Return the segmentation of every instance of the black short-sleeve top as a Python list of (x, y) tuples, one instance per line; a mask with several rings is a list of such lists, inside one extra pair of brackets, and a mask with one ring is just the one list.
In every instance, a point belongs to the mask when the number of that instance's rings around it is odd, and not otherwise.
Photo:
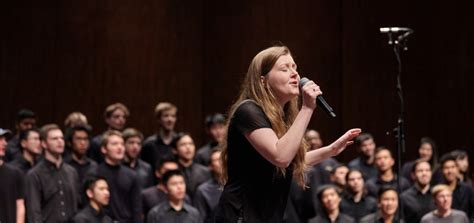
[(217, 209), (216, 222), (235, 222), (240, 214), (245, 222), (282, 222), (283, 216), (287, 201), (292, 177), (292, 173), (291, 168), (287, 168), (285, 176), (278, 173), (276, 167), (262, 156), (258, 152), (249, 142), (245, 136), (245, 134), (257, 129), (264, 128), (272, 128), (270, 121), (261, 108), (254, 101), (248, 100), (239, 105), (229, 123), (227, 143), (228, 149), (227, 165), (228, 171), (228, 180), (225, 186)]

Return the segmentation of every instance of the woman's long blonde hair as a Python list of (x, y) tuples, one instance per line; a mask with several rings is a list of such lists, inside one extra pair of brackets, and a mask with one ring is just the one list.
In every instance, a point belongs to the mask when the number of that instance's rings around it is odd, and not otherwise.
[[(291, 55), (290, 50), (285, 46), (273, 46), (260, 52), (253, 58), (241, 87), (240, 96), (230, 109), (227, 122), (228, 127), (235, 111), (243, 100), (251, 99), (256, 102), (262, 109), (271, 122), (272, 127), (278, 138), (281, 138), (287, 131), (294, 121), (298, 112), (298, 98), (296, 97), (290, 101), (282, 108), (265, 80), (262, 84), (261, 77), (267, 75), (271, 70), (280, 56), (287, 55)], [(304, 188), (305, 182), (305, 172), (306, 168), (305, 161), (305, 155), (308, 144), (303, 140), (295, 157), (290, 165), (294, 176), (299, 185)], [(222, 183), (225, 184), (228, 178), (227, 171), (227, 156), (228, 154), (227, 147), (224, 147), (222, 154), (223, 166)], [(284, 177), (286, 173), (286, 169), (277, 167), (276, 171)]]

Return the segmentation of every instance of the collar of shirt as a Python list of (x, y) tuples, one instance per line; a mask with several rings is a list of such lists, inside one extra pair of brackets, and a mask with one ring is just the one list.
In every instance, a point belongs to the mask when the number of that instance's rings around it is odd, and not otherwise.
[(189, 212), (189, 208), (190, 208), (188, 204), (186, 204), (183, 200), (183, 205), (181, 210), (177, 210), (172, 207), (169, 202), (170, 201), (165, 201), (164, 206), (165, 204), (165, 210), (170, 211), (179, 212), (183, 211), (185, 212)]
[(63, 166), (64, 161), (63, 163), (62, 159), (58, 168), (56, 164), (57, 163), (54, 163), (49, 160), (45, 158), (44, 157), (43, 161), (46, 167), (50, 169), (58, 170), (62, 168)]

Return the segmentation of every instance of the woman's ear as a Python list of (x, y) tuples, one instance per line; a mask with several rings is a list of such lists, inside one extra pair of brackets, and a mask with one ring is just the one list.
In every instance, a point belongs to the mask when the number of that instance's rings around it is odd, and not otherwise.
[(265, 76), (260, 76), (260, 80), (262, 85), (265, 85)]

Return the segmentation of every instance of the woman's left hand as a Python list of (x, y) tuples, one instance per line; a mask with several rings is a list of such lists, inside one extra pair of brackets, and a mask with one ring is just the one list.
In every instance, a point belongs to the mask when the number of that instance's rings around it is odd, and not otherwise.
[(343, 135), (338, 139), (335, 141), (330, 145), (331, 149), (332, 156), (335, 156), (342, 152), (348, 146), (354, 143), (353, 139), (358, 136), (361, 132), (361, 129), (359, 128), (356, 128), (348, 130), (344, 135)]

